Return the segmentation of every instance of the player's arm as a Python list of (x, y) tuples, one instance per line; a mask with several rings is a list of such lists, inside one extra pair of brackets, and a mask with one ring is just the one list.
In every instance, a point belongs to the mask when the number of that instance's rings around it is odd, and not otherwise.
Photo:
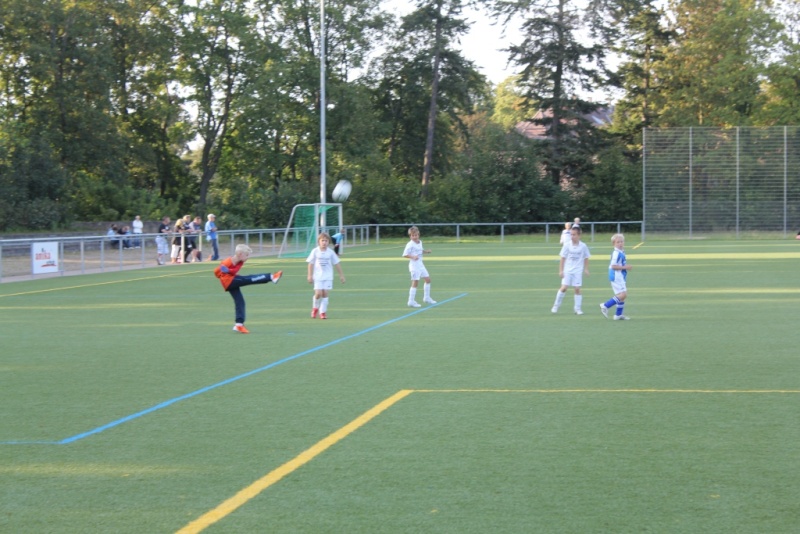
[(414, 255), (411, 250), (406, 250), (403, 256), (405, 258), (415, 261), (419, 259), (419, 256)]
[(307, 275), (307, 280), (309, 283), (313, 283), (313, 275), (314, 263), (312, 262), (308, 262)]
[(335, 263), (335, 267), (339, 275), (339, 276), (341, 283), (345, 283), (346, 281), (345, 277), (342, 270), (340, 263), (337, 263), (336, 265)]
[(559, 270), (559, 277), (563, 279), (564, 267), (566, 259), (566, 258), (562, 256), (560, 257)]
[(589, 258), (585, 258), (584, 261), (584, 274), (589, 275)]

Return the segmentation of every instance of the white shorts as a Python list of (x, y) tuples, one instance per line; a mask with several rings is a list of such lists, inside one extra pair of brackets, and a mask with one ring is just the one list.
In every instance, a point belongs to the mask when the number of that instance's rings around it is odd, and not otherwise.
[(314, 280), (314, 290), (331, 290), (333, 286), (333, 280)]
[(165, 237), (156, 237), (157, 253), (165, 255), (170, 253), (169, 245)]
[(611, 285), (614, 296), (624, 292), (627, 292), (625, 279), (618, 281), (611, 281)]
[(429, 274), (426, 268), (423, 265), (423, 267), (410, 271), (411, 281), (419, 281), (420, 279), (429, 278)]
[(562, 286), (573, 287), (582, 287), (582, 271), (577, 273), (566, 273), (562, 279)]

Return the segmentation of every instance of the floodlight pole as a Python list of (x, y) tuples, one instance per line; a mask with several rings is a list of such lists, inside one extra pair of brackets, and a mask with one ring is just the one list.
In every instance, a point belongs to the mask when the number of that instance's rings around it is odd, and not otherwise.
[(326, 73), (325, 20), (324, 0), (320, 0), (320, 203), (326, 203)]

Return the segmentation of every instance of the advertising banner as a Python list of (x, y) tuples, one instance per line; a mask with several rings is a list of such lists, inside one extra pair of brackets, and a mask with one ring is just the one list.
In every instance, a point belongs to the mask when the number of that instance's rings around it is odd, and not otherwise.
[(58, 253), (59, 249), (58, 242), (46, 242), (42, 243), (33, 243), (31, 246), (32, 272), (34, 275), (38, 274), (55, 273), (59, 272), (59, 260)]

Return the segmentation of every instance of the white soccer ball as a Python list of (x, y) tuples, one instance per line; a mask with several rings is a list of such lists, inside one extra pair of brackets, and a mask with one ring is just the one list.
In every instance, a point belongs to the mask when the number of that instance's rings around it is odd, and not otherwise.
[(347, 200), (350, 195), (352, 191), (352, 183), (347, 180), (340, 180), (336, 185), (332, 193), (332, 198), (337, 202), (343, 202)]

